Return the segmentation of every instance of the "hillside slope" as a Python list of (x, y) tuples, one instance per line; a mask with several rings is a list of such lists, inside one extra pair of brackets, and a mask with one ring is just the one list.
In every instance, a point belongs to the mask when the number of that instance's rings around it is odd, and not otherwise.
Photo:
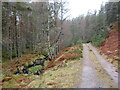
[(120, 60), (119, 55), (120, 43), (119, 45), (120, 41), (119, 37), (120, 33), (120, 30), (117, 29), (120, 28), (120, 24), (119, 26), (119, 28), (117, 24), (114, 24), (111, 28), (111, 29), (108, 33), (109, 36), (107, 40), (103, 42), (101, 46), (100, 47), (101, 53), (112, 59), (113, 61), (117, 61), (115, 60), (119, 61)]

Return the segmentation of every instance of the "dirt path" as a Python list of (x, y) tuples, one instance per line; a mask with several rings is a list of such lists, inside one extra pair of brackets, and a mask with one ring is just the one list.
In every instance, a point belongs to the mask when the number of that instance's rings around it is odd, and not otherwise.
[(103, 58), (91, 44), (83, 44), (84, 54), (83, 52), (83, 56), (84, 60), (83, 58), (82, 76), (80, 77), (81, 79), (80, 84), (76, 87), (81, 88), (116, 88), (118, 87), (117, 82), (118, 75), (115, 71), (115, 68), (113, 66), (103, 59)]
[(98, 61), (99, 59), (99, 63), (100, 62), (102, 66), (106, 71), (112, 78), (117, 84), (118, 82), (118, 73), (114, 71), (116, 71), (116, 69), (109, 61), (108, 63), (106, 59), (105, 61), (105, 58), (100, 55), (94, 47), (90, 44), (87, 45), (91, 48), (89, 49), (92, 49), (93, 52), (97, 58)]

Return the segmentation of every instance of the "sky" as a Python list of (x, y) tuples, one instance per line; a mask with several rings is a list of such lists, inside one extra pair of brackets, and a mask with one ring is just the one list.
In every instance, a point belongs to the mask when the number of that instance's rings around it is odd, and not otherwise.
[(86, 14), (88, 11), (89, 10), (91, 9), (92, 11), (97, 10), (99, 10), (102, 2), (104, 3), (105, 2), (109, 0), (67, 0), (68, 3), (66, 7), (69, 8), (70, 11), (69, 11), (68, 15), (70, 15), (70, 18), (74, 18), (82, 14)]

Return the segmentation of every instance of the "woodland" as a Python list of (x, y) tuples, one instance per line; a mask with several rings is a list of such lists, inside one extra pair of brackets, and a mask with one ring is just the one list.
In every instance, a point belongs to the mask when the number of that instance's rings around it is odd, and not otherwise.
[[(41, 83), (46, 82), (46, 81), (51, 74), (48, 73), (50, 75), (44, 74), (48, 72), (47, 70), (51, 68), (52, 67), (56, 66), (58, 67), (53, 69), (55, 70), (62, 66), (58, 65), (62, 61), (62, 65), (66, 68), (66, 70), (72, 73), (74, 72), (69, 71), (65, 66), (67, 62), (70, 63), (69, 60), (74, 61), (80, 57), (80, 58), (79, 62), (83, 56), (83, 49), (82, 44), (87, 43), (91, 43), (94, 47), (99, 48), (105, 40), (107, 40), (109, 36), (109, 32), (116, 24), (119, 25), (120, 17), (120, 3), (118, 2), (106, 2), (105, 4), (101, 4), (101, 7), (99, 11), (94, 10), (96, 11), (89, 10), (87, 14), (85, 16), (84, 14), (79, 16), (75, 18), (69, 19), (68, 18), (70, 17), (65, 15), (70, 11), (68, 10), (70, 9), (66, 8), (67, 2), (64, 2), (64, 0), (61, 0), (58, 2), (53, 1), (51, 2), (48, 0), (48, 2), (1, 2), (2, 6), (2, 42), (0, 42), (2, 46), (2, 59), (1, 63), (2, 67), (2, 73), (1, 77), (3, 78), (0, 84), (4, 88), (17, 88), (15, 87), (21, 88), (25, 87), (30, 88), (30, 87), (34, 88), (48, 87), (44, 85)], [(49, 83), (46, 85), (56, 85), (56, 83)], [(72, 71), (77, 70), (77, 66), (72, 69), (74, 70)], [(53, 75), (60, 73), (54, 72), (53, 71)], [(61, 87), (63, 87), (58, 85), (54, 88)], [(65, 53), (70, 53), (63, 57)], [(71, 51), (73, 49), (69, 47), (74, 47), (76, 48)], [(38, 82), (41, 82), (38, 86), (37, 85)], [(60, 70), (64, 70), (61, 67)], [(44, 77), (44, 80), (40, 79)], [(42, 81), (37, 81), (37, 80), (41, 80)], [(119, 28), (117, 28), (118, 30), (119, 32)], [(32, 87), (32, 85), (36, 85), (34, 86)]]

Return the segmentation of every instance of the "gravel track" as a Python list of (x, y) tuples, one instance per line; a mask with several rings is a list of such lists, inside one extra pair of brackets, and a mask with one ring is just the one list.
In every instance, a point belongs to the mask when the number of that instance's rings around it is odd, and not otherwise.
[(82, 69), (82, 76), (80, 78), (80, 84), (76, 87), (79, 88), (118, 88), (118, 73), (114, 71), (116, 70), (115, 66), (114, 68), (113, 65), (106, 61), (98, 52), (91, 44), (83, 44), (84, 53), (83, 54), (83, 60), (82, 64), (83, 62)]

